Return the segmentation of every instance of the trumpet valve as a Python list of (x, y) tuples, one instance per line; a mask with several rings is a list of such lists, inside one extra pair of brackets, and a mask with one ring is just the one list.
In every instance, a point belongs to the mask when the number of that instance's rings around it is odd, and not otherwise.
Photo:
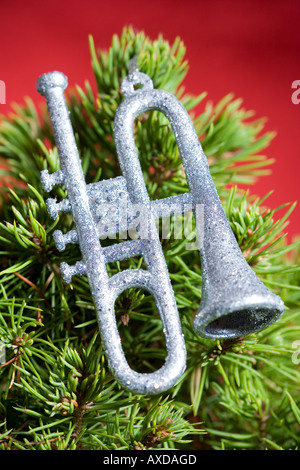
[(63, 184), (64, 182), (64, 178), (63, 171), (59, 170), (51, 174), (49, 173), (47, 169), (46, 169), (42, 171), (41, 170), (40, 176), (42, 185), (45, 192), (50, 192), (55, 184)]
[(59, 212), (63, 212), (67, 213), (71, 212), (71, 204), (69, 200), (68, 199), (64, 199), (58, 203), (55, 198), (54, 200), (53, 198), (48, 198), (46, 202), (47, 209), (49, 214), (51, 218), (56, 219), (58, 216)]
[(67, 284), (70, 284), (73, 276), (78, 275), (82, 276), (82, 275), (86, 274), (86, 267), (83, 261), (78, 261), (73, 265), (69, 265), (68, 263), (64, 262), (60, 263), (60, 268), (63, 279)]
[(61, 252), (65, 250), (67, 244), (75, 244), (79, 242), (78, 235), (76, 230), (72, 230), (68, 231), (65, 235), (61, 230), (55, 230), (53, 234), (53, 236), (57, 249)]

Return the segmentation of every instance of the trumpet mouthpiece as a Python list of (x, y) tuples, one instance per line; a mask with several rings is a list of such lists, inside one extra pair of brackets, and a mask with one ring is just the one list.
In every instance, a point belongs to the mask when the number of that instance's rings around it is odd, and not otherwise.
[(47, 73), (46, 73), (42, 75), (38, 78), (36, 86), (37, 90), (41, 95), (45, 96), (45, 95), (50, 89), (55, 88), (61, 88), (64, 90), (67, 88), (68, 84), (68, 80), (66, 76), (61, 72), (55, 71)]

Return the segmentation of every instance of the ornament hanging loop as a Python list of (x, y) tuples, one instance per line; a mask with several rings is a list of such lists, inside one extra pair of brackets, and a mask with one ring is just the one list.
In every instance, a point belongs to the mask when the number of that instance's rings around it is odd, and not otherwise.
[(122, 92), (126, 98), (137, 93), (153, 90), (153, 82), (149, 76), (141, 72), (136, 69), (135, 71), (123, 79), (121, 87)]

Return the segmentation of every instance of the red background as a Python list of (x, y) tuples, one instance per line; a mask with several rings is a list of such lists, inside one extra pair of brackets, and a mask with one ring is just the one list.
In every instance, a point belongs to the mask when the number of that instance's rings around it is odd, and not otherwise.
[[(42, 73), (53, 70), (61, 70), (68, 76), (70, 85), (82, 85), (87, 77), (93, 83), (88, 46), (88, 33), (93, 35), (97, 47), (108, 48), (114, 33), (120, 34), (124, 25), (131, 25), (138, 30), (144, 30), (153, 40), (160, 32), (171, 42), (178, 34), (186, 44), (190, 70), (184, 84), (188, 92), (196, 94), (207, 90), (209, 99), (215, 103), (229, 92), (243, 98), (245, 108), (256, 110), (256, 117), (268, 116), (267, 129), (277, 131), (277, 136), (265, 153), (277, 161), (272, 167), (272, 175), (261, 178), (251, 191), (261, 196), (273, 188), (275, 192), (268, 201), (271, 207), (299, 199), (299, 184), (298, 180), (300, 148), (298, 137), (300, 117), (300, 106), (292, 103), (292, 82), (300, 78), (300, 2), (289, 0), (211, 0), (154, 0), (150, 1), (88, 0), (82, 2), (71, 0), (32, 1), (16, 0), (6, 1), (0, 0), (0, 79), (5, 81), (7, 89), (7, 104), (0, 105), (0, 113), (8, 113), (10, 102), (22, 103), (24, 95), (30, 95), (37, 104), (42, 99), (35, 90), (36, 79)], [(299, 215), (300, 208), (295, 209), (288, 229), (290, 242), (293, 235), (300, 232)]]

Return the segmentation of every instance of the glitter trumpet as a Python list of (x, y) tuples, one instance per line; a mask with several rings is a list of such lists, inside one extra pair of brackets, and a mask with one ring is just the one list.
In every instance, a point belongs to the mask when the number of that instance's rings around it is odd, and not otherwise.
[[(256, 331), (270, 324), (280, 317), (284, 309), (282, 300), (266, 288), (246, 262), (236, 241), (224, 212), (208, 168), (208, 164), (189, 116), (184, 107), (173, 95), (162, 90), (153, 89), (153, 83), (149, 77), (135, 69), (123, 81), (121, 86), (125, 99), (118, 108), (114, 122), (114, 135), (118, 157), (123, 176), (86, 185), (64, 95), (68, 80), (61, 72), (52, 72), (39, 77), (36, 88), (46, 99), (62, 169), (52, 174), (45, 170), (40, 175), (45, 190), (49, 192), (54, 184), (64, 184), (69, 198), (57, 202), (53, 199), (47, 199), (48, 212), (55, 219), (60, 211), (72, 212), (76, 229), (64, 234), (60, 230), (53, 233), (58, 250), (63, 251), (67, 243), (79, 243), (82, 259), (72, 266), (62, 262), (61, 271), (65, 282), (71, 282), (72, 276), (86, 274), (95, 304), (99, 326), (110, 366), (115, 376), (124, 387), (137, 393), (150, 395), (164, 392), (173, 386), (183, 374), (186, 362), (186, 350), (175, 299), (156, 226), (156, 218), (193, 209), (198, 231), (199, 225), (197, 208), (204, 205), (204, 236), (200, 248), (203, 282), (201, 306), (194, 323), (195, 330), (202, 336), (213, 339), (237, 337)], [(184, 194), (150, 202), (142, 173), (133, 134), (133, 122), (140, 114), (153, 109), (160, 111), (168, 118), (174, 132), (186, 175), (190, 192)], [(167, 354), (165, 364), (157, 371), (146, 374), (136, 372), (129, 367), (122, 349), (114, 312), (114, 303), (120, 293), (131, 287), (143, 288), (152, 294), (156, 301), (165, 334)], [(146, 235), (137, 230), (137, 238), (105, 247), (101, 246), (100, 239), (106, 230), (99, 222), (108, 217), (112, 207), (116, 216), (122, 196), (127, 200), (127, 208), (137, 206), (146, 208)], [(142, 254), (147, 270), (138, 269), (124, 270), (109, 278), (106, 268), (107, 263), (132, 257)], [(129, 229), (134, 223), (134, 216), (123, 219), (119, 224), (118, 231)], [(103, 213), (100, 209), (108, 204), (111, 209)]]

